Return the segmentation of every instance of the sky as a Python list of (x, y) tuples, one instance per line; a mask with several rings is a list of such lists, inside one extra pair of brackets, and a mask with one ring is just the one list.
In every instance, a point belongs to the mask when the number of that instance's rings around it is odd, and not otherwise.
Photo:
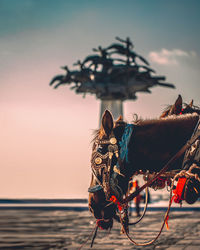
[(125, 101), (124, 106), (124, 119), (130, 122), (134, 113), (144, 118), (154, 118), (159, 116), (166, 105), (173, 103), (180, 93), (186, 103), (193, 99), (195, 105), (200, 105), (200, 88), (199, 84), (200, 56), (200, 34), (199, 30), (200, 20), (199, 10), (200, 4), (199, 0), (150, 0), (100, 0), (0, 0), (0, 146), (0, 166), (1, 170), (0, 185), (0, 198), (86, 198), (91, 176), (90, 164), (91, 144), (93, 129), (98, 128), (100, 108), (100, 101), (90, 94), (83, 99), (81, 95), (77, 95), (67, 86), (62, 86), (56, 90), (49, 86), (50, 80), (56, 75), (64, 73), (60, 67), (66, 65), (73, 69), (73, 63), (79, 59), (83, 60), (86, 56), (92, 53), (92, 48), (107, 46), (114, 42), (116, 36), (123, 38), (130, 37), (135, 47), (135, 51), (149, 60), (151, 67), (156, 70), (156, 74), (166, 76), (166, 82), (176, 84), (176, 90), (159, 87), (152, 88), (152, 94), (137, 94), (138, 98), (136, 101)]

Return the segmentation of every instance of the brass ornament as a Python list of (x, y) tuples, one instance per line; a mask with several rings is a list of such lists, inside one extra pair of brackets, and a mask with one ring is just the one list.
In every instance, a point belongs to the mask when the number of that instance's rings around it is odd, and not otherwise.
[(113, 136), (110, 140), (111, 145), (112, 144), (116, 144), (117, 142), (116, 138), (114, 137)]
[(102, 163), (102, 159), (99, 157), (98, 156), (95, 160), (95, 163), (98, 165)]

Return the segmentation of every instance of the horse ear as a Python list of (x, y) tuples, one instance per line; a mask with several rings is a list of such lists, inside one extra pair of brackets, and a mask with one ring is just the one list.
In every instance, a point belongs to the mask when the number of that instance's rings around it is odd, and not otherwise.
[(101, 129), (103, 129), (105, 133), (103, 134), (106, 134), (108, 136), (110, 135), (113, 128), (113, 123), (114, 125), (112, 114), (107, 110), (106, 110), (103, 115), (102, 118), (101, 125)]
[(182, 109), (182, 97), (183, 96), (179, 95), (174, 105), (174, 113), (177, 115), (181, 113)]
[(123, 116), (121, 114), (116, 121), (117, 122), (122, 122), (123, 120)]
[(169, 111), (168, 115), (173, 115), (173, 114), (177, 115), (181, 113), (182, 109), (182, 98), (180, 94), (173, 105), (172, 105), (170, 110)]
[(191, 100), (191, 102), (187, 105), (192, 108), (193, 104), (193, 100)]

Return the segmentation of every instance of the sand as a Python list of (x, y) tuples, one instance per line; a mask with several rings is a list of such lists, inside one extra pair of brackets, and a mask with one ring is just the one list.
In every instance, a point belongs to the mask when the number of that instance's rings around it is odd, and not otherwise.
[[(14, 210), (16, 209), (2, 209), (0, 212), (0, 249), (78, 249), (92, 231), (94, 227), (95, 220), (88, 211), (76, 212), (78, 211), (72, 211), (56, 210), (52, 211), (36, 209)], [(193, 249), (200, 249), (200, 212), (189, 211), (191, 212), (173, 212), (170, 214), (169, 225), (170, 229), (168, 232), (165, 228), (161, 236), (155, 244), (147, 247), (135, 247), (129, 242), (125, 235), (120, 235), (120, 227), (118, 223), (114, 223), (114, 226), (110, 233), (100, 230), (99, 231), (94, 244), (93, 249), (114, 249), (116, 250), (127, 249), (191, 249), (186, 247)], [(146, 216), (141, 223), (130, 228), (131, 234), (136, 241), (143, 241), (152, 239), (159, 230), (164, 213), (161, 210), (156, 212), (148, 212)], [(83, 249), (90, 249), (90, 239)], [(136, 218), (132, 217), (133, 221)]]

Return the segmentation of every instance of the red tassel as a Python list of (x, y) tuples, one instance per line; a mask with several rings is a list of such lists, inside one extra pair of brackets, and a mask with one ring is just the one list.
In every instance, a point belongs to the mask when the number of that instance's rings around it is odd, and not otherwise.
[(179, 203), (183, 200), (182, 197), (183, 190), (187, 179), (185, 178), (179, 178), (178, 181), (177, 185), (175, 190), (173, 190), (174, 196), (172, 197), (172, 201), (174, 200), (175, 203)]
[(182, 115), (184, 110), (182, 107), (180, 114), (179, 112), (179, 115)]
[(104, 229), (101, 225), (101, 221), (102, 223), (103, 219), (97, 219), (96, 223), (98, 227), (102, 230), (104, 230)]
[(110, 198), (110, 202), (111, 201), (117, 205), (120, 212), (121, 210), (122, 212), (122, 207), (120, 203), (114, 195), (113, 194)]

